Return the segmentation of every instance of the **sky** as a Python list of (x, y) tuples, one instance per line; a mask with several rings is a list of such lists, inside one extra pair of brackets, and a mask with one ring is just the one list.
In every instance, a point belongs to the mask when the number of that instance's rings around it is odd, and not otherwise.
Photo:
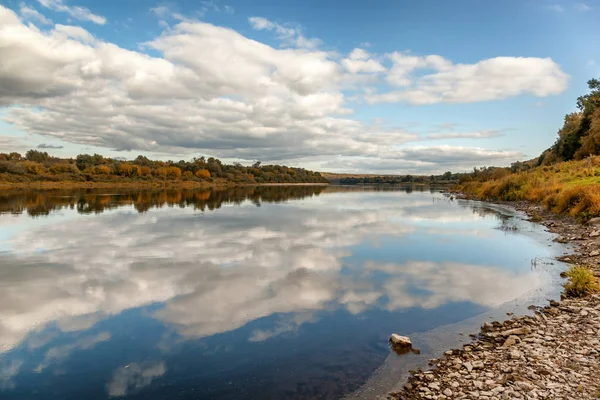
[(258, 161), (336, 172), (434, 174), (449, 170), (459, 172), (486, 165), (508, 165), (513, 161), (534, 158), (553, 143), (565, 114), (574, 111), (576, 97), (587, 92), (586, 80), (600, 76), (600, 0), (575, 1), (513, 0), (334, 1), (244, 0), (203, 1), (79, 0), (0, 0), (0, 152), (41, 149), (57, 156), (71, 157), (83, 152), (132, 159), (141, 154), (154, 158), (176, 160), (204, 156), (247, 164)]

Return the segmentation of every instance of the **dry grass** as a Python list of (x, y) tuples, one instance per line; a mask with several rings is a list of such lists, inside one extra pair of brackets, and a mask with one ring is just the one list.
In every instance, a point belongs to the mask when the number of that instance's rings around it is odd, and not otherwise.
[(600, 283), (590, 268), (582, 265), (572, 265), (565, 274), (568, 280), (564, 285), (565, 293), (568, 297), (583, 297), (600, 291)]
[(484, 200), (520, 201), (524, 200), (543, 203), (550, 211), (557, 213), (567, 213), (584, 221), (596, 216), (600, 216), (600, 155), (585, 160), (564, 162), (551, 166), (538, 167), (528, 171), (509, 174), (486, 180), (475, 180), (464, 182), (456, 188), (465, 193)]

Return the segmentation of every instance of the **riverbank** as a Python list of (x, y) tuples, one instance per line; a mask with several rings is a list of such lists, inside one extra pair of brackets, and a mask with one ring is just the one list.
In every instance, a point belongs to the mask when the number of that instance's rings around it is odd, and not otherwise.
[(68, 181), (50, 182), (52, 181), (9, 183), (11, 182), (0, 182), (0, 189), (22, 188), (27, 189), (85, 189), (108, 188), (143, 189), (158, 189), (162, 188), (185, 189), (221, 189), (238, 187), (259, 186), (329, 186), (329, 183), (237, 183), (224, 180), (218, 180), (213, 182), (183, 181), (143, 181), (121, 182), (100, 182), (86, 181), (82, 182)]
[[(448, 350), (443, 357), (431, 361), (431, 370), (414, 372), (402, 390), (388, 395), (387, 399), (535, 399), (600, 399), (600, 293), (585, 298), (563, 299), (560, 303), (553, 301), (546, 307), (531, 307), (536, 313), (532, 316), (515, 316), (503, 322), (485, 323), (472, 343), (465, 344), (462, 349)], [(560, 257), (562, 261), (585, 264), (591, 267), (596, 275), (600, 277), (600, 225), (586, 226), (580, 224), (570, 217), (553, 214), (540, 205), (522, 202), (518, 203), (506, 203), (526, 213), (532, 221), (541, 223), (550, 231), (559, 235), (557, 240), (572, 245), (573, 253)]]

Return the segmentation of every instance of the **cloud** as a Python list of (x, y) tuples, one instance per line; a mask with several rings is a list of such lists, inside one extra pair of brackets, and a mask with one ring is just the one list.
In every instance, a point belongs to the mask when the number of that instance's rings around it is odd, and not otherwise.
[(49, 19), (40, 13), (36, 10), (28, 6), (24, 3), (20, 3), (20, 10), (19, 10), (21, 17), (25, 20), (37, 21), (43, 24), (48, 25), (53, 24), (52, 20)]
[(63, 12), (68, 14), (72, 17), (79, 20), (85, 21), (89, 21), (100, 25), (104, 25), (107, 21), (106, 18), (92, 13), (90, 10), (84, 7), (74, 6), (68, 6), (64, 4), (62, 0), (37, 0), (43, 6), (57, 12)]
[(490, 150), (479, 147), (441, 145), (439, 146), (415, 146), (399, 148), (393, 151), (381, 153), (375, 165), (372, 159), (364, 157), (348, 157), (339, 160), (327, 161), (322, 168), (327, 171), (334, 170), (359, 172), (368, 170), (388, 174), (400, 174), (415, 170), (417, 174), (439, 174), (449, 170), (456, 171), (468, 171), (477, 166), (488, 165), (508, 165), (523, 156), (520, 152), (503, 150)]
[(110, 397), (121, 397), (135, 392), (149, 385), (153, 380), (162, 376), (166, 373), (167, 369), (164, 362), (143, 362), (141, 363), (132, 363), (126, 366), (121, 367), (114, 371), (111, 381), (107, 385), (107, 392)]
[[(150, 13), (151, 12), (163, 20), (166, 19), (173, 19), (179, 21), (192, 21), (191, 19), (186, 17), (180, 13), (172, 11), (169, 7), (165, 6), (158, 6), (150, 9)], [(166, 24), (166, 22), (162, 21), (161, 22)]]
[[(414, 133), (359, 121), (354, 116), (354, 106), (364, 102), (406, 102), (414, 104), (452, 103), (495, 100), (526, 94), (542, 97), (558, 93), (565, 88), (568, 78), (551, 59), (501, 57), (481, 61), (475, 64), (456, 64), (438, 55), (416, 56), (405, 53), (375, 54), (358, 47), (346, 55), (322, 50), (306, 42), (299, 26), (273, 22), (261, 17), (249, 18), (254, 29), (273, 32), (286, 46), (276, 48), (246, 37), (231, 29), (188, 19), (161, 5), (152, 10), (158, 17), (179, 20), (175, 25), (143, 44), (144, 52), (128, 50), (100, 39), (81, 27), (58, 25), (49, 30), (40, 30), (30, 24), (24, 24), (14, 12), (0, 5), (0, 59), (11, 59), (0, 68), (0, 106), (6, 107), (2, 119), (22, 131), (87, 147), (94, 146), (122, 151), (159, 152), (184, 156), (198, 153), (226, 158), (289, 163), (320, 163), (326, 159), (342, 165), (346, 157), (369, 157), (373, 168), (382, 157), (402, 163), (400, 145), (424, 140)], [(418, 167), (417, 163), (405, 160), (404, 165)]]
[(285, 316), (277, 322), (275, 327), (273, 329), (263, 330), (259, 329), (253, 331), (249, 339), (250, 342), (261, 342), (285, 333), (295, 332), (302, 325), (306, 323), (315, 323), (318, 319), (311, 313), (297, 313)]
[(497, 130), (482, 130), (484, 131), (466, 132), (454, 132), (442, 133), (430, 134), (426, 136), (426, 138), (435, 140), (442, 139), (453, 139), (457, 138), (476, 139), (480, 139), (500, 137), (505, 135), (501, 131)]
[(591, 9), (593, 8), (584, 3), (576, 3), (575, 6), (575, 8), (579, 11), (585, 12), (593, 10)]
[(99, 343), (109, 341), (112, 336), (107, 332), (103, 332), (98, 334), (77, 339), (71, 343), (55, 347), (52, 347), (46, 351), (43, 361), (34, 370), (39, 373), (52, 364), (58, 363), (68, 358), (74, 351), (91, 349)]
[[(449, 61), (438, 56), (419, 57), (395, 53), (389, 56), (395, 62), (387, 77), (388, 82), (393, 85), (403, 87), (404, 89), (385, 93), (368, 95), (366, 99), (370, 104), (405, 101), (411, 104), (420, 105), (442, 103), (465, 103), (483, 101), (499, 100), (524, 94), (529, 94), (539, 97), (544, 97), (561, 93), (567, 88), (569, 78), (554, 61), (548, 58), (498, 57), (481, 61), (475, 64), (453, 64)], [(414, 79), (409, 74), (419, 69), (432, 69), (437, 72)]]
[(2, 150), (2, 152), (17, 152), (21, 153), (32, 147), (28, 144), (28, 142), (24, 141), (22, 137), (0, 135), (0, 147)]
[(13, 382), (13, 378), (18, 375), (22, 367), (23, 362), (19, 360), (11, 360), (11, 361), (0, 359), (0, 391), (3, 390), (11, 389), (15, 387), (15, 383)]
[(556, 4), (551, 5), (547, 6), (546, 5), (546, 10), (547, 9), (554, 12), (560, 13), (564, 12), (564, 7), (560, 5)]
[(55, 145), (43, 143), (39, 145), (38, 144), (37, 148), (42, 149), (61, 149), (65, 147), (61, 145)]
[(348, 58), (342, 60), (342, 64), (349, 72), (354, 74), (359, 73), (374, 73), (383, 72), (387, 70), (378, 60), (372, 59), (370, 54), (364, 50), (359, 48), (356, 48), (350, 53)]
[(305, 38), (302, 34), (302, 29), (298, 26), (293, 26), (289, 25), (285, 26), (268, 20), (268, 19), (261, 17), (250, 17), (248, 20), (253, 29), (258, 30), (266, 30), (275, 32), (278, 39), (282, 40), (285, 45), (311, 49), (317, 48), (321, 42), (320, 40), (315, 38), (309, 39)]
[(203, 10), (205, 11), (224, 12), (229, 14), (233, 14), (235, 11), (233, 7), (228, 5), (219, 6), (213, 1), (200, 1), (203, 6)]

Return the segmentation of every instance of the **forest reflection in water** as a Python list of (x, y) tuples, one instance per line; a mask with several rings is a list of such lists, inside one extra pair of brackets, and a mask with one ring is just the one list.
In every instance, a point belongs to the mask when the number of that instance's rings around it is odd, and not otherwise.
[[(278, 187), (264, 186), (215, 191), (181, 190), (139, 190), (11, 191), (0, 194), (0, 388), (8, 398), (27, 399), (41, 395), (49, 399), (123, 397), (225, 399), (246, 398), (335, 399), (358, 388), (390, 353), (385, 340), (391, 332), (414, 333), (462, 320), (544, 286), (544, 276), (530, 269), (529, 261), (535, 257), (551, 257), (553, 250), (520, 233), (536, 228), (510, 214), (479, 203), (451, 201), (433, 189), (365, 188), (290, 186)], [(497, 229), (508, 223), (519, 224), (520, 232)]]

